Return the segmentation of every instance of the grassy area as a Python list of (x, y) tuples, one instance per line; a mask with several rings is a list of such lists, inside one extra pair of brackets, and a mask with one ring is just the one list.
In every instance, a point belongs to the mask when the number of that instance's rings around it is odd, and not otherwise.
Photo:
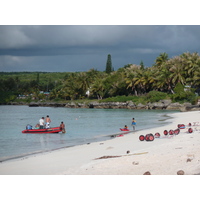
[(131, 101), (137, 104), (140, 103), (144, 104), (147, 103), (146, 98), (145, 96), (115, 96), (117, 97), (112, 97), (101, 100), (98, 101), (101, 102), (124, 102)]
[(39, 73), (39, 78), (41, 82), (44, 82), (49, 80), (53, 81), (61, 79), (65, 79), (64, 78), (71, 73), (67, 72), (0, 72), (1, 79), (5, 80), (9, 78), (13, 78), (14, 79), (18, 78), (19, 80), (23, 82), (24, 81), (36, 80)]

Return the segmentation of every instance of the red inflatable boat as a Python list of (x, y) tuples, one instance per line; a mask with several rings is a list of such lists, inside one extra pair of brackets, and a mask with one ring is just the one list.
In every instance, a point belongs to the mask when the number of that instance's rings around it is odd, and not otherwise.
[(131, 131), (129, 129), (125, 128), (121, 129), (123, 128), (120, 128), (121, 131)]
[(38, 129), (26, 129), (22, 131), (22, 133), (29, 134), (45, 134), (54, 133), (58, 133), (62, 131), (60, 127), (54, 127), (52, 128)]

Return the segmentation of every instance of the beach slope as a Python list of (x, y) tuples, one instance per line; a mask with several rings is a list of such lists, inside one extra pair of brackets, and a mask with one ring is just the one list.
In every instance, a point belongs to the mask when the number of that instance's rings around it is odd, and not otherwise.
[[(130, 133), (120, 137), (116, 137), (106, 141), (76, 146), (34, 155), (2, 162), (0, 164), (0, 174), (3, 175), (60, 175), (136, 175), (142, 175), (147, 172), (152, 175), (176, 175), (179, 170), (186, 175), (199, 174), (200, 172), (200, 125), (195, 122), (200, 122), (200, 111), (192, 111), (194, 112), (189, 112), (170, 114), (171, 117), (167, 125), (146, 130), (137, 131), (136, 133)], [(178, 135), (169, 136), (164, 136), (163, 131), (172, 129), (175, 130), (178, 124), (183, 124), (187, 125), (191, 122), (193, 131), (192, 133), (188, 133), (188, 126), (184, 129), (182, 129)], [(139, 141), (139, 135), (145, 135), (149, 133), (155, 134), (157, 132), (161, 133), (161, 138), (155, 138), (154, 141)]]

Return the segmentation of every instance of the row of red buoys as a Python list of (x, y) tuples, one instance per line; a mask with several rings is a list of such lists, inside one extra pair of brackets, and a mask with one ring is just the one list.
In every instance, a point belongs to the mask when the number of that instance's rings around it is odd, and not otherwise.
[[(178, 128), (183, 129), (186, 127), (184, 124), (178, 124)], [(192, 133), (193, 131), (193, 129), (192, 128), (188, 128), (188, 133)], [(190, 124), (189, 122), (188, 126), (192, 126), (191, 122)]]
[[(139, 138), (140, 141), (145, 141), (143, 140), (149, 141), (153, 141), (155, 137), (156, 138), (160, 138), (160, 133), (156, 132), (158, 133), (155, 133), (155, 135), (151, 134), (153, 133), (147, 134), (144, 136), (145, 135), (140, 135)], [(180, 129), (175, 129), (177, 130), (168, 130), (170, 131), (164, 130), (164, 132), (163, 132), (165, 136), (169, 134), (170, 135), (178, 135), (180, 133)]]
[(143, 140), (149, 141), (153, 141), (154, 140), (154, 136), (151, 132), (150, 134), (146, 134), (144, 137), (144, 135), (140, 135), (139, 138), (140, 141), (145, 141)]
[(172, 130), (172, 129), (168, 131), (167, 130), (163, 130), (165, 131), (163, 132), (165, 136), (169, 134), (170, 135), (178, 135), (180, 133), (180, 129), (179, 128), (175, 130)]
[[(180, 129), (184, 129), (187, 127), (183, 124), (178, 124), (178, 126), (177, 124), (178, 128), (174, 130), (172, 130), (172, 129), (168, 131), (167, 130), (163, 130), (165, 131), (163, 132), (165, 136), (170, 135), (178, 135), (180, 133)], [(160, 138), (160, 133), (157, 132), (157, 134), (156, 132), (154, 136), (152, 133), (144, 135), (140, 135), (139, 138), (140, 141), (145, 141), (143, 140), (149, 141), (153, 141), (155, 137), (156, 138)], [(188, 128), (188, 133), (192, 133), (193, 131), (193, 129), (192, 128)], [(191, 126), (191, 123), (189, 123), (188, 126)]]

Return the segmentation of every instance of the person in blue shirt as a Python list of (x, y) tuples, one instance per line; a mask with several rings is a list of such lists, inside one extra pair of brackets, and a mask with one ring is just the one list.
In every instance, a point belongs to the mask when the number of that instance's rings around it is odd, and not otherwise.
[(135, 131), (136, 121), (133, 117), (132, 119), (132, 124), (131, 124), (133, 128), (133, 131)]

